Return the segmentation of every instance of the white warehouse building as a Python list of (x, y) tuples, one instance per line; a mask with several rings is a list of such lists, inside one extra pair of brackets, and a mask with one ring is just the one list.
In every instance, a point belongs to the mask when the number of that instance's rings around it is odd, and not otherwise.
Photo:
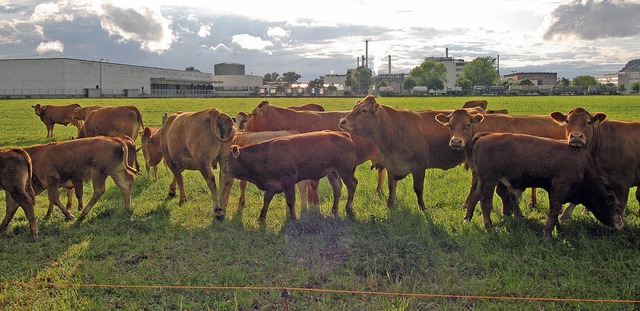
[(0, 59), (0, 98), (18, 98), (31, 97), (35, 98), (50, 97), (127, 97), (150, 96), (213, 96), (215, 92), (212, 79), (212, 74), (196, 71), (178, 70), (112, 63), (104, 60), (99, 61), (64, 58), (43, 58), (39, 59)]

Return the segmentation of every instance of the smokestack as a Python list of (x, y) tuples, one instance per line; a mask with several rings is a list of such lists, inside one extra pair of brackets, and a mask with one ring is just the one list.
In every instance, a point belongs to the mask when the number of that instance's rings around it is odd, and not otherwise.
[(357, 57), (357, 67), (356, 68), (360, 67), (360, 57)]
[(388, 55), (388, 73), (390, 76), (391, 72), (391, 55)]
[(361, 62), (361, 64), (363, 67), (367, 65), (366, 64), (365, 55), (362, 55)]
[(364, 65), (367, 69), (368, 67), (368, 40), (365, 40), (365, 53), (366, 57), (364, 63)]
[(500, 75), (500, 71), (499, 69), (500, 63), (499, 58), (499, 54), (497, 54), (497, 71), (498, 75)]
[(445, 57), (449, 58), (447, 57), (449, 57), (448, 51), (448, 48), (445, 48)]

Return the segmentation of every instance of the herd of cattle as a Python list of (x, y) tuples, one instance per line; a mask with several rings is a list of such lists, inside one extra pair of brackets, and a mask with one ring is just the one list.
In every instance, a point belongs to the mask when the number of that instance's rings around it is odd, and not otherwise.
[[(38, 105), (32, 106), (47, 128), (47, 137), (54, 137), (54, 124), (72, 124), (78, 127), (78, 138), (23, 148), (0, 148), (0, 185), (6, 192), (7, 211), (0, 228), (4, 234), (18, 207), (22, 207), (30, 225), (32, 241), (37, 239), (38, 231), (34, 209), (35, 197), (44, 190), (48, 191), (49, 209), (45, 217), (50, 217), (55, 204), (69, 221), (76, 218), (71, 212), (74, 188), (81, 222), (105, 191), (105, 179), (110, 176), (123, 194), (125, 209), (130, 210), (134, 176), (140, 173), (136, 152), (142, 150), (148, 174), (157, 175), (157, 168), (162, 160), (173, 175), (168, 195), (176, 196), (176, 185), (180, 191), (180, 202), (186, 200), (182, 171), (199, 170), (211, 192), (214, 215), (222, 220), (234, 179), (239, 179), (241, 192), (239, 204), (245, 205), (244, 192), (249, 181), (265, 193), (260, 219), (264, 220), (271, 200), (275, 194), (284, 192), (291, 219), (295, 221), (295, 188), (298, 187), (303, 207), (308, 203), (319, 204), (318, 181), (326, 176), (332, 188), (334, 198), (332, 211), (336, 216), (343, 182), (348, 190), (346, 212), (353, 215), (353, 200), (358, 182), (354, 175), (357, 166), (368, 161), (378, 170), (377, 192), (381, 192), (386, 171), (388, 188), (387, 207), (395, 205), (397, 182), (411, 173), (419, 207), (424, 210), (423, 190), (426, 168), (450, 169), (464, 163), (473, 176), (470, 191), (463, 205), (466, 209), (465, 222), (472, 218), (476, 204), (480, 201), (485, 227), (490, 228), (494, 191), (501, 197), (504, 215), (522, 216), (518, 201), (525, 188), (543, 188), (548, 192), (550, 209), (542, 234), (547, 235), (557, 226), (563, 203), (573, 203), (565, 211), (564, 218), (576, 204), (583, 204), (603, 224), (620, 230), (630, 188), (640, 185), (640, 131), (640, 122), (607, 121), (604, 113), (591, 114), (581, 107), (567, 113), (555, 112), (548, 116), (509, 115), (504, 111), (489, 111), (485, 100), (466, 102), (462, 109), (413, 111), (398, 109), (378, 103), (375, 97), (367, 96), (349, 111), (328, 111), (316, 104), (294, 107), (276, 107), (263, 100), (250, 114), (240, 112), (235, 119), (215, 108), (194, 112), (178, 112), (170, 115), (159, 129), (144, 127), (140, 111), (134, 106), (94, 107)], [(92, 181), (93, 193), (87, 205), (83, 206), (83, 182)], [(68, 201), (66, 206), (60, 202), (59, 188), (67, 189)], [(219, 188), (212, 170), (219, 166)], [(134, 141), (141, 136), (139, 149)]]

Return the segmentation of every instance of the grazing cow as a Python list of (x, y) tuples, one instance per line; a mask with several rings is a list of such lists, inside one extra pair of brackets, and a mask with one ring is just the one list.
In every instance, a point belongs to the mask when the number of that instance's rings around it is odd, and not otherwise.
[(34, 207), (35, 201), (35, 194), (32, 185), (32, 164), (30, 156), (23, 149), (15, 148), (0, 148), (0, 188), (6, 191), (7, 202), (12, 201), (17, 203), (11, 205), (7, 204), (5, 217), (0, 225), (0, 233), (5, 235), (9, 223), (14, 216), (19, 206), (22, 208), (29, 222), (31, 232), (30, 241), (36, 241), (38, 237), (38, 230)]
[[(450, 135), (449, 146), (455, 149), (470, 151), (472, 137), (479, 132), (499, 132), (518, 133), (550, 138), (556, 139), (560, 139), (564, 138), (564, 130), (547, 116), (515, 115), (505, 115), (503, 114), (491, 115), (472, 114), (463, 109), (458, 109), (447, 115), (443, 113), (436, 115), (436, 120), (443, 125), (448, 127)], [(503, 211), (508, 214), (512, 211), (518, 216), (522, 215), (518, 206), (508, 206), (505, 204)], [(471, 192), (473, 192), (476, 184), (475, 172), (472, 169), (472, 183)], [(536, 203), (536, 195), (534, 189), (532, 189), (531, 204), (533, 207)], [(473, 210), (475, 206), (468, 206), (468, 196), (464, 205), (468, 212)], [(498, 186), (499, 195), (501, 190)]]
[(470, 199), (472, 206), (480, 199), (485, 227), (491, 228), (490, 214), (493, 206), (493, 193), (498, 181), (504, 182), (517, 196), (527, 187), (539, 187), (548, 191), (550, 211), (542, 233), (547, 237), (558, 224), (558, 217), (563, 203), (568, 202), (582, 204), (593, 213), (596, 218), (604, 224), (620, 230), (623, 226), (623, 206), (614, 193), (606, 188), (597, 165), (587, 150), (570, 146), (558, 140), (522, 134), (502, 133), (480, 133), (473, 138), (470, 165), (474, 167), (478, 179), (477, 186)]
[[(611, 187), (620, 201), (626, 208), (630, 187), (640, 186), (640, 122), (631, 122), (606, 120), (606, 114), (600, 112), (593, 114), (578, 106), (566, 115), (560, 112), (555, 112), (550, 115), (557, 122), (564, 125), (567, 143), (572, 146), (587, 149), (601, 169), (606, 184)], [(640, 189), (636, 194), (636, 199), (640, 201)]]
[(224, 219), (224, 213), (218, 198), (217, 188), (214, 175), (212, 170), (220, 161), (221, 154), (227, 151), (236, 133), (233, 120), (226, 114), (213, 108), (194, 112), (180, 112), (170, 115), (158, 132), (152, 138), (153, 142), (158, 135), (159, 144), (165, 163), (175, 177), (170, 186), (169, 196), (175, 196), (176, 188), (176, 182), (180, 190), (180, 203), (184, 202), (187, 198), (184, 189), (182, 170), (198, 170), (206, 181), (212, 196), (214, 213), (217, 219)]
[(471, 100), (464, 103), (462, 108), (470, 108), (479, 107), (486, 111), (488, 104), (487, 100)]
[(508, 114), (508, 110), (506, 109), (499, 109), (495, 110), (486, 110), (486, 114)]
[(326, 111), (324, 107), (318, 104), (312, 103), (307, 104), (298, 106), (288, 106), (287, 108), (299, 111), (317, 111), (321, 112)]
[(131, 138), (135, 141), (140, 132), (144, 128), (141, 113), (135, 106), (119, 106), (117, 107), (107, 107), (91, 111), (88, 115), (78, 137), (80, 138), (97, 136), (101, 135), (108, 136), (121, 136), (125, 135)]
[[(105, 191), (106, 178), (110, 175), (123, 194), (125, 209), (130, 210), (131, 198), (133, 187), (133, 175), (138, 172), (128, 164), (129, 149), (125, 140), (121, 138), (100, 136), (32, 146), (23, 149), (31, 156), (33, 167), (33, 186), (36, 195), (47, 189), (50, 202), (58, 206), (65, 215), (67, 220), (76, 219), (60, 201), (58, 189), (71, 181), (74, 187), (78, 190), (82, 189), (82, 181), (91, 179), (93, 186), (93, 194), (87, 206), (83, 209), (78, 221), (82, 221), (93, 206), (100, 198)], [(76, 191), (77, 195), (83, 191)], [(81, 195), (78, 200), (82, 202)]]
[(354, 134), (372, 139), (379, 148), (383, 156), (384, 164), (388, 171), (388, 178), (389, 196), (387, 202), (388, 207), (394, 207), (396, 196), (397, 181), (403, 179), (409, 174), (413, 174), (413, 189), (416, 194), (419, 207), (424, 210), (423, 190), (426, 168), (450, 169), (463, 163), (465, 156), (463, 151), (450, 148), (448, 144), (450, 139), (448, 130), (435, 120), (435, 115), (443, 111), (422, 111), (400, 110), (392, 107), (379, 104), (373, 96), (368, 96), (361, 102), (357, 103), (353, 110), (343, 117), (339, 122), (341, 128)]
[(37, 104), (34, 106), (30, 106), (35, 109), (35, 114), (40, 117), (40, 119), (45, 125), (47, 129), (47, 138), (54, 137), (54, 124), (61, 124), (65, 126), (69, 124), (72, 124), (78, 128), (79, 132), (82, 124), (80, 120), (75, 120), (73, 117), (75, 109), (81, 108), (79, 104), (73, 104), (61, 106), (47, 105), (43, 105)]
[(89, 113), (95, 110), (105, 108), (105, 106), (87, 106), (89, 107), (84, 107), (76, 109), (75, 108), (74, 114), (73, 116), (74, 120), (80, 120), (84, 122), (86, 119)]
[(348, 191), (346, 210), (348, 214), (353, 215), (352, 203), (355, 191), (357, 180), (354, 175), (357, 164), (356, 147), (348, 133), (332, 131), (319, 131), (281, 137), (242, 147), (235, 145), (231, 146), (231, 154), (224, 159), (227, 163), (224, 167), (225, 172), (236, 178), (247, 180), (253, 183), (260, 189), (265, 191), (264, 202), (260, 215), (260, 220), (264, 220), (271, 200), (276, 193), (284, 192), (292, 221), (296, 221), (295, 204), (295, 183), (307, 179), (318, 180), (326, 175), (333, 189), (334, 200), (332, 210), (334, 215), (338, 216), (338, 205), (342, 186), (340, 179), (345, 183)]
[[(301, 133), (324, 130), (333, 130), (337, 131), (341, 130), (338, 124), (340, 119), (350, 112), (346, 111), (333, 111), (329, 112), (307, 111), (296, 111), (292, 109), (272, 106), (266, 101), (262, 101), (251, 113), (249, 119), (245, 124), (245, 131), (251, 132), (264, 131), (296, 130)], [(352, 139), (356, 146), (358, 157), (358, 165), (368, 160), (372, 160), (372, 168), (378, 169), (378, 179), (377, 192), (381, 194), (384, 181), (384, 169), (380, 151), (374, 142), (370, 139), (357, 135), (352, 135)]]

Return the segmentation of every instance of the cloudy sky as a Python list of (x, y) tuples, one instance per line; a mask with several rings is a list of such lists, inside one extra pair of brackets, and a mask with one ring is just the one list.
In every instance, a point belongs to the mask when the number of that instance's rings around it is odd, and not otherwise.
[(0, 0), (0, 58), (28, 58), (63, 57), (184, 70), (191, 65), (200, 71), (212, 73), (214, 64), (225, 62), (243, 63), (247, 73), (261, 76), (266, 73), (294, 71), (302, 75), (301, 81), (308, 81), (330, 73), (341, 74), (357, 66), (357, 58), (365, 54), (365, 40), (369, 41), (369, 66), (377, 73), (388, 73), (388, 55), (392, 58), (392, 73), (408, 72), (429, 56), (444, 56), (447, 47), (450, 56), (470, 61), (477, 57), (499, 55), (501, 74), (532, 71), (557, 72), (559, 77), (573, 78), (578, 75), (597, 75), (619, 71), (628, 61), (640, 58), (640, 0), (620, 0), (596, 1), (516, 0), (380, 1), (356, 0), (290, 1), (228, 1), (162, 0), (150, 1), (120, 0), (106, 1), (64, 0), (60, 1)]

